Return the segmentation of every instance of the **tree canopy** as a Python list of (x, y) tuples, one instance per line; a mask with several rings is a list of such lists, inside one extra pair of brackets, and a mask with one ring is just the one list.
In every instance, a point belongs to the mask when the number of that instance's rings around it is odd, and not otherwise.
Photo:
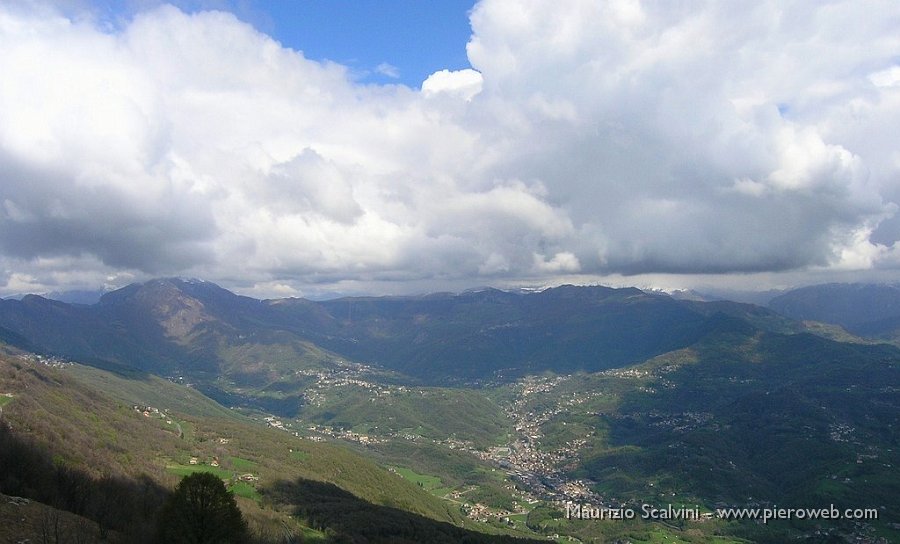
[(212, 473), (198, 472), (185, 477), (178, 485), (160, 513), (159, 524), (159, 542), (186, 544), (242, 544), (248, 542), (249, 536), (247, 525), (241, 514), (232, 494), (227, 491), (223, 481)]

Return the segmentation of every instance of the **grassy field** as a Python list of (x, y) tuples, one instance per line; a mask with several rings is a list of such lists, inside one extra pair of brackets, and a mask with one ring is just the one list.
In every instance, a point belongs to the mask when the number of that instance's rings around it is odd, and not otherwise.
[(174, 465), (168, 465), (166, 468), (168, 472), (177, 476), (184, 477), (197, 472), (205, 472), (214, 474), (224, 480), (229, 480), (234, 477), (235, 473), (231, 471), (220, 468), (207, 465), (188, 465), (176, 464)]
[(258, 463), (245, 459), (238, 457), (229, 457), (228, 460), (235, 470), (247, 472), (251, 471), (258, 467)]
[(228, 490), (238, 496), (244, 497), (252, 500), (258, 502), (261, 500), (261, 496), (254, 486), (245, 482), (236, 482), (228, 487)]
[[(232, 483), (228, 483), (238, 475), (234, 472), (223, 468), (206, 465), (189, 465), (177, 464), (167, 466), (167, 471), (177, 476), (184, 477), (197, 472), (205, 472), (214, 474), (225, 481), (228, 486), (228, 490), (238, 496), (253, 500), (259, 504), (261, 497), (256, 487), (247, 482), (239, 481)], [(248, 470), (252, 466), (256, 466), (256, 463), (238, 458), (230, 458), (234, 466), (238, 468), (233, 461), (238, 460), (242, 466), (239, 470), (244, 471)]]
[(395, 470), (397, 474), (414, 483), (425, 490), (433, 493), (437, 490), (447, 489), (439, 477), (428, 475), (420, 474), (410, 469), (401, 467), (397, 467)]
[(10, 394), (0, 394), (0, 407), (4, 406), (13, 400), (14, 396)]

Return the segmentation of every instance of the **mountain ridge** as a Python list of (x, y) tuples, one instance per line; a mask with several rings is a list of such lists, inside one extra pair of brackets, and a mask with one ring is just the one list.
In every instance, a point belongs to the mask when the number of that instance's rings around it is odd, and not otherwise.
[(661, 354), (687, 347), (723, 327), (722, 321), (736, 320), (758, 329), (787, 334), (810, 331), (826, 336), (834, 332), (814, 329), (764, 308), (744, 303), (677, 300), (668, 295), (631, 288), (565, 285), (534, 292), (510, 292), (492, 288), (416, 296), (346, 297), (325, 301), (290, 298), (261, 300), (239, 295), (208, 281), (160, 278), (107, 293), (94, 305), (69, 304), (30, 294), (21, 300), (0, 300), (0, 329), (9, 343), (102, 367), (123, 366), (161, 375), (186, 375), (204, 387), (203, 391), (228, 404), (255, 403), (302, 403), (302, 382), (295, 373), (305, 368), (332, 368), (344, 360), (370, 365), (374, 372), (395, 373), (394, 378), (413, 384), (458, 385), (507, 381), (526, 374), (550, 371), (559, 373), (592, 372), (636, 364)]
[(804, 287), (789, 291), (769, 301), (769, 307), (787, 317), (800, 320), (812, 320), (840, 325), (851, 332), (868, 337), (894, 340), (900, 327), (900, 288), (897, 284), (841, 283), (831, 283)]

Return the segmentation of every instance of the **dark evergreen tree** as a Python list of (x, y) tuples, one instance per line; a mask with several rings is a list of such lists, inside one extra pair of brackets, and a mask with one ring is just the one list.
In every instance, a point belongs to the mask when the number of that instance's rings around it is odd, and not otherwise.
[(209, 473), (198, 472), (185, 477), (178, 485), (160, 513), (159, 524), (159, 541), (174, 544), (242, 544), (249, 541), (248, 527), (239, 510), (232, 494), (227, 491), (223, 482), (219, 477)]

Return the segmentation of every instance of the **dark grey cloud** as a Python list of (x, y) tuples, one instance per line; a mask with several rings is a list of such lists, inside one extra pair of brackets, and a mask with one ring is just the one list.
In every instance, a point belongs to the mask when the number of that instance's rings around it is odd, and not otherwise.
[(162, 273), (189, 268), (211, 262), (214, 257), (209, 244), (216, 234), (215, 224), (207, 202), (186, 195), (168, 194), (161, 197), (144, 195), (139, 191), (127, 191), (111, 186), (83, 186), (63, 172), (45, 171), (0, 152), (0, 249), (7, 256), (25, 260), (43, 257), (93, 255), (108, 267), (140, 270), (150, 273)]

